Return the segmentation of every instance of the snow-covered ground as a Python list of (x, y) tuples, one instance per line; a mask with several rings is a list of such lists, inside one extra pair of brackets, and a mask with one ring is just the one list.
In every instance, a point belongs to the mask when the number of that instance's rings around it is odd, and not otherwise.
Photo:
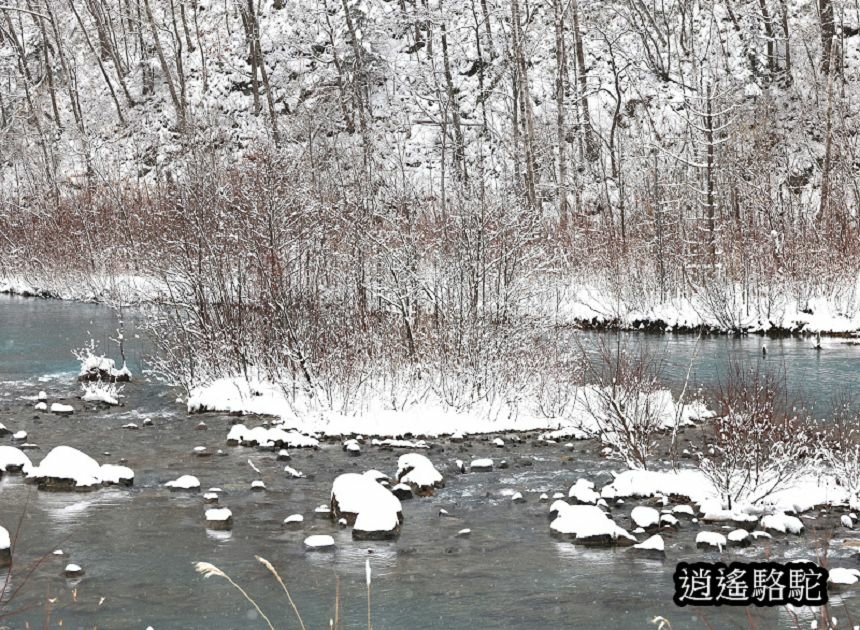
[[(290, 388), (262, 380), (248, 381), (241, 377), (218, 379), (208, 385), (194, 388), (187, 401), (188, 412), (212, 411), (273, 416), (281, 419), (283, 427), (270, 429), (258, 428), (249, 430), (242, 425), (233, 426), (229, 440), (260, 443), (271, 441), (289, 443), (282, 430), (294, 428), (306, 433), (316, 433), (333, 436), (359, 434), (373, 436), (397, 437), (408, 433), (421, 436), (433, 436), (511, 431), (549, 430), (561, 433), (544, 435), (547, 439), (560, 435), (583, 438), (597, 434), (599, 430), (589, 409), (593, 409), (599, 404), (593, 387), (585, 386), (579, 389), (566, 414), (561, 417), (551, 417), (529, 410), (528, 404), (494, 406), (477, 404), (468, 410), (460, 411), (430, 397), (415, 401), (398, 409), (389, 408), (382, 399), (364, 401), (360, 413), (347, 414), (313, 405), (304, 396), (294, 397)], [(652, 404), (665, 428), (671, 428), (678, 421), (683, 426), (713, 415), (699, 400), (679, 405), (667, 389), (652, 394)]]

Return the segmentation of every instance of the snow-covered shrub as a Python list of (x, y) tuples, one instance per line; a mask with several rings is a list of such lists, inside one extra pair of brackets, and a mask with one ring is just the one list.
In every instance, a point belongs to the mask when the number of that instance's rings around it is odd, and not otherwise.
[(78, 380), (85, 382), (103, 381), (108, 382), (122, 382), (129, 381), (133, 377), (124, 360), (121, 368), (116, 368), (116, 362), (102, 354), (96, 354), (95, 340), (91, 340), (90, 345), (73, 351), (81, 366), (79, 371)]
[(113, 382), (99, 380), (82, 383), (82, 392), (81, 399), (86, 402), (101, 402), (110, 405), (115, 406), (120, 404), (119, 400), (123, 386), (118, 386)]
[(583, 350), (583, 362), (586, 367), (586, 378), (595, 382), (582, 398), (586, 413), (592, 418), (595, 436), (612, 448), (613, 455), (622, 459), (630, 469), (647, 469), (657, 447), (657, 435), (665, 428), (666, 397), (661, 395), (662, 391), (659, 380), (662, 365), (660, 356), (651, 354), (642, 346), (635, 354), (620, 344), (613, 348), (603, 341), (595, 358)]
[(716, 417), (703, 429), (704, 443), (698, 455), (699, 468), (713, 484), (727, 508), (731, 509), (734, 504), (758, 501), (787, 486), (805, 472), (807, 458), (813, 454), (814, 423), (808, 418), (803, 409), (789, 398), (784, 374), (732, 363), (725, 381), (715, 393)]
[(846, 399), (835, 402), (833, 416), (821, 428), (818, 438), (817, 456), (835, 477), (838, 483), (845, 487), (851, 498), (852, 506), (860, 503), (860, 411), (852, 400)]

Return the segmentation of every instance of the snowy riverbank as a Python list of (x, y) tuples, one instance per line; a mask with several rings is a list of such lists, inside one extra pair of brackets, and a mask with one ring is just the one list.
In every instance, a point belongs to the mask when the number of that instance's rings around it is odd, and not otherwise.
[[(773, 336), (818, 334), (843, 337), (860, 335), (860, 277), (857, 286), (834, 287), (829, 295), (818, 295), (800, 299), (793, 295), (767, 292), (778, 296), (765, 303), (744, 299), (741, 291), (726, 290), (719, 306), (712, 304), (713, 297), (674, 295), (663, 300), (646, 297), (624, 297), (606, 289), (600, 282), (547, 286), (545, 300), (533, 302), (532, 312), (559, 326), (574, 326), (599, 330), (641, 330), (651, 332), (695, 332), (702, 329), (715, 333), (746, 333)], [(101, 303), (142, 304), (164, 298), (171, 293), (162, 281), (139, 275), (75, 274), (69, 277), (58, 274), (41, 280), (25, 275), (0, 276), (0, 294)]]
[[(293, 394), (289, 387), (262, 380), (249, 380), (237, 377), (219, 379), (208, 385), (195, 388), (187, 400), (187, 412), (220, 412), (278, 417), (285, 427), (326, 435), (360, 434), (370, 436), (395, 437), (407, 434), (418, 436), (468, 435), (505, 431), (558, 431), (560, 437), (582, 439), (592, 436), (598, 432), (591, 410), (599, 406), (594, 386), (584, 386), (572, 392), (570, 401), (559, 416), (548, 416), (526, 401), (492, 404), (484, 402), (472, 404), (468, 410), (457, 409), (432, 396), (406, 400), (396, 410), (379, 398), (366, 401), (354, 413), (345, 413), (313, 403), (306, 396)], [(682, 426), (713, 415), (699, 400), (679, 404), (666, 389), (651, 394), (651, 402), (664, 428), (669, 429), (677, 422)]]

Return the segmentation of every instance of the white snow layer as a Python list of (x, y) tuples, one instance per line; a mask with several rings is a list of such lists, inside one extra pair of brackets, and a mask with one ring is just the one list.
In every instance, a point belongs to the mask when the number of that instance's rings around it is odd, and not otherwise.
[[(188, 412), (212, 411), (264, 415), (282, 418), (284, 425), (301, 431), (336, 436), (360, 433), (369, 436), (399, 437), (406, 432), (425, 437), (535, 430), (562, 431), (565, 436), (581, 438), (597, 434), (597, 427), (587, 409), (594, 407), (594, 387), (583, 387), (579, 389), (568, 413), (562, 418), (548, 418), (537, 410), (530, 411), (522, 406), (505, 414), (477, 405), (468, 411), (455, 411), (441, 401), (417, 401), (404, 410), (388, 409), (379, 401), (367, 402), (362, 412), (350, 415), (314, 407), (309, 401), (288, 399), (282, 384), (270, 382), (261, 377), (248, 379), (234, 377), (217, 379), (208, 384), (194, 388), (187, 401)], [(680, 409), (668, 390), (652, 393), (651, 407), (658, 409), (664, 426), (673, 426), (677, 417), (684, 424), (713, 415), (701, 402), (691, 402)], [(426, 448), (426, 444), (412, 446), (394, 442), (391, 447)], [(239, 437), (238, 429), (234, 428), (233, 436)], [(256, 443), (265, 443), (266, 439), (257, 439)]]
[(227, 508), (213, 508), (205, 511), (205, 519), (208, 521), (226, 521), (232, 517), (232, 512)]
[(438, 487), (443, 481), (443, 477), (426, 456), (416, 453), (404, 454), (398, 458), (398, 468), (397, 477), (400, 482), (408, 484), (414, 487), (423, 488)]
[(9, 446), (0, 445), (0, 471), (7, 472), (10, 467), (22, 467), (22, 472), (26, 474), (31, 470), (32, 466), (31, 460), (24, 452), (17, 448)]
[(590, 538), (601, 536), (609, 536), (612, 541), (622, 537), (635, 542), (635, 538), (619, 526), (598, 507), (587, 505), (570, 505), (563, 502), (557, 502), (552, 505), (557, 508), (558, 514), (550, 526), (552, 531), (564, 535), (571, 536), (576, 540), (586, 540)]
[(665, 544), (663, 538), (658, 534), (652, 536), (644, 541), (632, 546), (636, 549), (644, 550), (663, 551), (665, 550)]
[(37, 467), (31, 468), (27, 476), (36, 480), (50, 478), (73, 481), (77, 487), (85, 488), (103, 484), (114, 484), (133, 479), (134, 473), (128, 468), (120, 466), (108, 465), (100, 466), (95, 459), (76, 449), (66, 446), (58, 446), (51, 450)]
[(167, 488), (185, 490), (200, 489), (200, 483), (197, 477), (190, 475), (184, 475), (174, 480), (170, 481), (164, 484)]
[(402, 510), (401, 502), (390, 491), (374, 480), (372, 476), (354, 473), (347, 473), (339, 476), (333, 482), (331, 494), (332, 500), (337, 502), (338, 512), (354, 514), (360, 517), (365, 514), (362, 523), (368, 526), (378, 524), (391, 524), (391, 526), (378, 529), (371, 529), (359, 528), (365, 531), (387, 531), (394, 528), (399, 521)]
[(247, 446), (277, 446), (289, 448), (315, 448), (319, 446), (319, 441), (313, 438), (295, 431), (287, 431), (279, 427), (268, 428), (264, 427), (256, 427), (250, 430), (243, 424), (236, 424), (231, 427), (227, 438), (228, 442), (234, 441)]

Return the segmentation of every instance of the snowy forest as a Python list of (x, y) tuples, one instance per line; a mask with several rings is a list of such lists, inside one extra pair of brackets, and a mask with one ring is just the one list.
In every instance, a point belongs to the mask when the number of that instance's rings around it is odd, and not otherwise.
[[(856, 391), (860, 301), (860, 3), (842, 0), (0, 0), (0, 421), (0, 514), (0, 620), (52, 627), (199, 628), (276, 627), (264, 611), (305, 612), (325, 625), (409, 628), (691, 627), (831, 627), (852, 613), (851, 588), (860, 589), (860, 400)], [(799, 560), (830, 568), (831, 604), (715, 610), (713, 626), (703, 612), (674, 607), (671, 560)]]
[(7, 290), (127, 302), (162, 299), (163, 339), (191, 348), (208, 365), (279, 365), (290, 364), (312, 382), (309, 363), (392, 353), (407, 361), (442, 361), (477, 353), (501, 356), (499, 345), (527, 343), (518, 333), (570, 323), (663, 329), (847, 332), (858, 328), (857, 104), (860, 63), (860, 9), (849, 2), (613, 0), (609, 2), (494, 0), (445, 1), (17, 0), (0, 5), (0, 272)]

